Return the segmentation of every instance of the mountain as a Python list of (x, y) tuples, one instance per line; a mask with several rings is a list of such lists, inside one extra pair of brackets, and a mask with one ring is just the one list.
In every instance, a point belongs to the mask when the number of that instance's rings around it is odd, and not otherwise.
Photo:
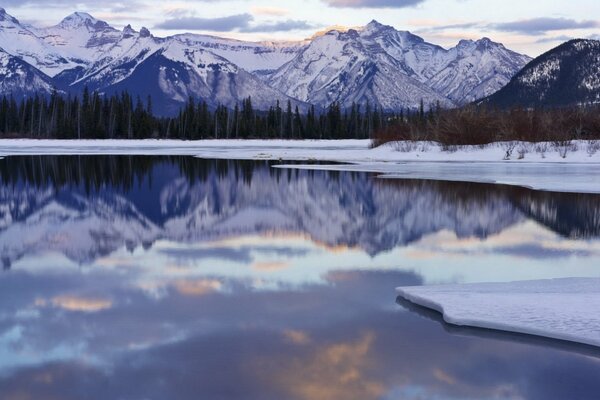
[(355, 30), (344, 32), (334, 30), (314, 39), (309, 46), (288, 63), (275, 72), (268, 80), (272, 85), (288, 95), (309, 103), (325, 107), (334, 102), (338, 102), (344, 107), (349, 107), (354, 103), (363, 105), (370, 103), (389, 111), (407, 108), (417, 108), (422, 99), (426, 104), (440, 103), (446, 107), (454, 106), (451, 101), (411, 76), (409, 71), (404, 64), (388, 54), (381, 46), (363, 41), (359, 32)]
[(505, 85), (531, 58), (506, 49), (502, 44), (494, 42), (487, 38), (475, 41), (469, 40), (461, 40), (457, 46), (447, 50), (437, 45), (429, 43), (420, 37), (406, 31), (399, 31), (391, 27), (373, 21), (361, 31), (361, 38), (368, 43), (375, 43), (379, 45), (389, 54), (408, 68), (408, 73), (419, 81), (428, 85), (439, 93), (460, 105), (465, 104), (477, 99), (490, 95)]
[(66, 17), (57, 26), (34, 30), (35, 34), (45, 43), (60, 52), (70, 63), (70, 69), (78, 66), (87, 68), (95, 61), (106, 56), (113, 46), (119, 42), (123, 37), (122, 33), (105, 22), (97, 20), (92, 16), (86, 13), (76, 12)]
[(15, 18), (6, 13), (4, 9), (0, 7), (0, 47), (6, 52), (21, 59), (49, 76), (53, 76), (66, 69), (76, 66), (71, 63), (62, 55), (60, 51), (42, 40), (36, 33), (34, 28), (23, 25)]
[(180, 41), (189, 47), (199, 47), (218, 55), (228, 60), (249, 72), (261, 75), (272, 73), (284, 64), (290, 61), (304, 48), (309, 44), (309, 41), (291, 42), (248, 42), (229, 39), (225, 39), (207, 35), (187, 34), (173, 36)]
[(525, 107), (546, 106), (564, 106), (600, 102), (600, 41), (579, 39), (567, 42), (551, 50), (535, 59), (528, 64), (502, 89), (484, 100), (483, 103), (502, 107), (521, 106)]
[(75, 81), (68, 84), (70, 90), (81, 91), (84, 87), (106, 93), (117, 93), (125, 90), (132, 94), (145, 98), (151, 95), (155, 107), (167, 114), (174, 114), (190, 97), (203, 99), (212, 107), (224, 105), (232, 108), (247, 97), (252, 97), (254, 106), (260, 109), (267, 109), (277, 101), (284, 102), (289, 100), (295, 105), (303, 104), (275, 90), (257, 77), (218, 55), (193, 44), (173, 38), (162, 39), (156, 38), (146, 29), (136, 32), (128, 25), (121, 34), (120, 40), (108, 48), (106, 52), (80, 76)]
[[(406, 31), (399, 31), (374, 21), (364, 27), (353, 30), (332, 30), (303, 41), (293, 42), (246, 42), (203, 35), (183, 34), (162, 38), (154, 37), (148, 29), (143, 28), (138, 32), (128, 25), (121, 31), (84, 12), (72, 13), (55, 26), (39, 28), (23, 24), (0, 8), (0, 47), (9, 55), (19, 59), (36, 69), (38, 78), (49, 86), (44, 91), (55, 89), (68, 93), (79, 94), (85, 87), (106, 94), (126, 90), (142, 97), (153, 96), (154, 110), (160, 114), (174, 114), (190, 97), (206, 101), (212, 108), (222, 104), (231, 107), (251, 95), (255, 108), (266, 110), (277, 101), (290, 102), (305, 110), (308, 102), (322, 109), (334, 102), (349, 106), (353, 103), (374, 105), (390, 111), (402, 108), (417, 108), (422, 100), (428, 105), (438, 103), (447, 107), (463, 104), (491, 94), (505, 84), (529, 59), (487, 39), (476, 41), (462, 41), (457, 47), (447, 50)], [(29, 93), (29, 89), (4, 84), (4, 94)]]
[(462, 41), (455, 47), (448, 50), (430, 43), (407, 31), (400, 31), (372, 20), (364, 29), (346, 31), (332, 30), (316, 38), (290, 62), (283, 66), (270, 77), (270, 84), (289, 95), (311, 103), (325, 105), (337, 100), (347, 107), (351, 102), (376, 104), (386, 109), (396, 110), (401, 107), (416, 108), (422, 98), (427, 105), (439, 102), (444, 106), (461, 105), (489, 95), (504, 86), (530, 59), (486, 38), (476, 41)]
[(38, 94), (47, 95), (53, 92), (53, 84), (50, 78), (37, 69), (21, 59), (11, 55), (0, 48), (0, 93), (10, 93), (16, 97)]

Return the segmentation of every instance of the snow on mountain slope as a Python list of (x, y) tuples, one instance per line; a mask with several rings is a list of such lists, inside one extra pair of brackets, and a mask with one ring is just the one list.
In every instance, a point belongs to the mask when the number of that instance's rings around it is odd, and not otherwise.
[(30, 64), (49, 76), (53, 76), (66, 69), (75, 67), (75, 65), (67, 60), (59, 51), (39, 38), (30, 28), (23, 25), (15, 18), (6, 13), (4, 9), (0, 7), (0, 47), (6, 52), (21, 59)]
[(449, 64), (431, 77), (431, 86), (439, 92), (444, 94), (460, 104), (465, 104), (488, 96), (504, 87), (517, 72), (530, 61), (530, 57), (516, 53), (505, 48), (502, 44), (494, 42), (487, 38), (474, 41), (462, 41), (454, 48), (449, 50), (447, 54), (451, 56)]
[(257, 72), (259, 73), (272, 72), (291, 60), (299, 52), (308, 45), (308, 41), (292, 42), (247, 42), (230, 39), (219, 38), (214, 36), (191, 34), (175, 35), (173, 38), (182, 42), (189, 47), (199, 47), (210, 51), (228, 60), (249, 72)]
[(0, 93), (10, 93), (16, 98), (26, 95), (39, 94), (50, 94), (54, 88), (51, 79), (39, 70), (20, 59), (9, 54), (0, 48)]
[(464, 104), (489, 95), (504, 86), (520, 68), (528, 62), (530, 58), (508, 50), (502, 45), (485, 38), (478, 41), (462, 41), (454, 48), (447, 50), (439, 46), (426, 42), (418, 36), (373, 21), (366, 26), (357, 30), (340, 31), (334, 30), (316, 38), (298, 56), (272, 75), (270, 81), (274, 87), (302, 100), (325, 106), (333, 101), (339, 101), (346, 106), (353, 102), (378, 104), (387, 109), (397, 109), (401, 107), (417, 107), (422, 98), (427, 105), (438, 102), (449, 107), (452, 103)]
[[(112, 92), (118, 86), (138, 94), (161, 95), (163, 99), (156, 99), (157, 111), (162, 103), (171, 111), (179, 106), (183, 99), (194, 96), (213, 104), (224, 104), (230, 106), (251, 94), (259, 108), (266, 109), (278, 100), (296, 99), (295, 104), (312, 103), (320, 107), (326, 107), (335, 101), (348, 108), (352, 103), (377, 105), (387, 110), (418, 107), (421, 100), (427, 105), (438, 103), (447, 107), (463, 104), (488, 95), (502, 87), (529, 59), (485, 38), (476, 42), (462, 41), (457, 47), (446, 50), (406, 31), (398, 31), (375, 21), (357, 30), (333, 30), (304, 41), (294, 42), (246, 42), (203, 35), (184, 34), (163, 38), (153, 37), (145, 27), (138, 32), (128, 26), (120, 31), (86, 13), (73, 13), (51, 28), (37, 28), (24, 25), (0, 8), (0, 47), (13, 56), (18, 57), (52, 78), (54, 86), (69, 92), (78, 92), (85, 86), (103, 92)], [(154, 88), (148, 88), (147, 81), (157, 82)]]
[(530, 107), (542, 105), (563, 106), (590, 103), (600, 103), (600, 41), (592, 40), (572, 40), (553, 49), (533, 60), (514, 77), (509, 84), (483, 101), (487, 103), (503, 107), (521, 106)]
[(464, 104), (489, 95), (504, 86), (531, 58), (506, 49), (502, 44), (493, 42), (486, 37), (477, 41), (467, 40), (460, 41), (458, 45), (447, 50), (437, 45), (426, 42), (420, 37), (405, 31), (398, 31), (392, 27), (373, 21), (361, 30), (361, 38), (368, 42), (374, 42), (378, 44), (389, 54), (408, 68), (410, 74), (420, 81), (427, 84), (436, 91), (452, 100), (458, 104)]
[(133, 31), (124, 32), (123, 38), (108, 51), (110, 55), (96, 62), (88, 73), (71, 85), (75, 88), (82, 88), (86, 86), (91, 90), (114, 93), (126, 90), (131, 93), (143, 97), (152, 96), (155, 107), (167, 114), (172, 114), (191, 97), (204, 100), (211, 106), (224, 105), (233, 107), (247, 97), (252, 97), (255, 108), (266, 109), (278, 101), (292, 100), (294, 104), (301, 104), (272, 88), (253, 75), (227, 60), (207, 50), (189, 45), (182, 41), (171, 39), (161, 39), (153, 37), (148, 30), (143, 30), (138, 33)]
[(334, 102), (338, 102), (345, 107), (350, 107), (352, 103), (376, 105), (386, 110), (397, 110), (401, 108), (417, 108), (422, 99), (427, 105), (439, 102), (444, 106), (452, 106), (452, 102), (410, 76), (410, 70), (402, 63), (393, 58), (376, 43), (366, 43), (361, 40), (359, 32), (352, 30), (345, 32), (334, 30), (316, 38), (293, 60), (283, 66), (270, 77), (270, 83), (292, 97), (298, 98), (309, 103), (325, 107)]
[(132, 74), (138, 65), (161, 48), (162, 40), (154, 38), (148, 31), (138, 33), (128, 26), (120, 34), (120, 39), (111, 45), (85, 72), (82, 77), (75, 81), (71, 85), (87, 86), (92, 90), (101, 90), (126, 78)]
[(70, 15), (63, 19), (58, 25), (46, 28), (36, 30), (35, 33), (46, 43), (56, 48), (67, 58), (71, 61), (79, 65), (86, 66), (100, 58), (114, 45), (122, 38), (122, 33), (105, 22), (98, 20), (86, 13), (81, 13), (77, 12)]

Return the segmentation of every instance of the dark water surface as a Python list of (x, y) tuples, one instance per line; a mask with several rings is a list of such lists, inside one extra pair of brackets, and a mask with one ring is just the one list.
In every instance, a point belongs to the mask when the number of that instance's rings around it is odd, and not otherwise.
[(445, 326), (438, 316), (395, 299), (396, 286), (600, 275), (600, 196), (541, 192), (492, 185), (415, 181), (380, 180), (369, 174), (274, 169), (268, 163), (201, 160), (189, 157), (45, 157), (10, 157), (0, 161), (0, 258), (5, 271), (0, 273), (0, 399), (564, 399), (596, 399), (600, 392), (600, 350), (530, 337)]

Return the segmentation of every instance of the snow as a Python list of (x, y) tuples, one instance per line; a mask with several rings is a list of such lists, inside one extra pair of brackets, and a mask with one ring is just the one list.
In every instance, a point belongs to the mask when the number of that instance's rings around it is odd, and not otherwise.
[[(336, 101), (349, 108), (353, 103), (377, 105), (387, 110), (418, 107), (421, 100), (428, 105), (438, 103), (447, 108), (487, 95), (503, 86), (529, 59), (487, 39), (465, 42), (449, 50), (426, 42), (418, 36), (373, 22), (362, 28), (343, 30), (330, 30), (326, 34), (295, 42), (249, 42), (189, 33), (162, 38), (154, 37), (144, 27), (138, 33), (128, 25), (121, 31), (86, 13), (73, 13), (54, 26), (39, 28), (24, 24), (2, 11), (0, 15), (0, 48), (36, 68), (48, 78), (59, 78), (58, 87), (64, 84), (76, 87), (88, 86), (92, 90), (105, 91), (139, 72), (138, 67), (151, 56), (160, 52), (170, 60), (184, 63), (186, 68), (193, 72), (190, 79), (160, 76), (160, 87), (169, 100), (180, 101), (191, 95), (200, 98), (213, 98), (215, 104), (232, 105), (251, 94), (260, 109), (266, 109), (278, 99), (284, 101), (288, 99), (284, 94), (298, 101), (325, 107)], [(216, 82), (206, 82), (212, 63), (220, 65), (220, 71), (234, 73)]]
[(444, 106), (463, 104), (489, 95), (504, 86), (531, 58), (508, 50), (502, 44), (493, 42), (486, 38), (476, 41), (462, 41), (455, 47), (447, 50), (437, 45), (426, 42), (420, 37), (373, 21), (364, 27), (355, 29), (333, 29), (322, 35), (315, 36), (310, 44), (293, 59), (271, 75), (269, 82), (277, 89), (301, 100), (326, 107), (333, 101), (338, 101), (348, 108), (353, 102), (364, 105), (368, 101), (388, 109), (397, 109), (401, 107), (418, 107), (419, 100), (423, 99), (426, 105), (438, 102)]
[(504, 283), (486, 283), (414, 287), (402, 287), (397, 289), (400, 296), (418, 305), (439, 311), (446, 322), (457, 325), (491, 329), (534, 335), (586, 344), (600, 347), (600, 278), (564, 278), (548, 280), (524, 281)]
[[(297, 141), (277, 140), (213, 140), (195, 141), (161, 140), (54, 140), (5, 139), (0, 141), (0, 156), (53, 154), (57, 155), (80, 154), (183, 155), (214, 159), (280, 160), (301, 161), (343, 162), (349, 164), (335, 164), (279, 165), (280, 168), (291, 168), (360, 171), (378, 173), (384, 178), (437, 180), (492, 183), (529, 187), (533, 189), (566, 192), (600, 193), (600, 151), (593, 153), (588, 149), (596, 147), (586, 141), (574, 141), (563, 159), (561, 150), (548, 143), (544, 155), (533, 150), (534, 145), (525, 143), (496, 143), (483, 148), (476, 146), (466, 146), (449, 152), (432, 143), (390, 144), (371, 149), (369, 140), (301, 140)], [(506, 159), (507, 149), (530, 148), (520, 160), (519, 151), (512, 151), (510, 157)], [(411, 151), (399, 151), (407, 148)]]

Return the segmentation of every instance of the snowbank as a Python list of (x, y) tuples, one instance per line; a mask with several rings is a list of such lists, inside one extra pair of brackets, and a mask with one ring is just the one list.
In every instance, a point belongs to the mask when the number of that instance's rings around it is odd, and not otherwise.
[(456, 148), (443, 148), (437, 144), (428, 142), (405, 142), (391, 143), (372, 149), (370, 140), (227, 140), (182, 141), (178, 140), (44, 140), (22, 139), (0, 139), (0, 155), (77, 154), (138, 154), (193, 155), (210, 158), (265, 159), (339, 161), (360, 163), (367, 162), (396, 162), (419, 161), (452, 162), (500, 162), (524, 164), (529, 162), (540, 163), (600, 163), (600, 142), (575, 141), (563, 146), (551, 143), (539, 144), (512, 142), (495, 143), (487, 146), (464, 146)]
[(402, 287), (397, 289), (399, 296), (411, 302), (440, 312), (446, 322), (456, 325), (478, 327), (533, 335), (581, 343), (600, 347), (600, 278), (563, 278), (563, 279), (494, 283), (409, 287)]

